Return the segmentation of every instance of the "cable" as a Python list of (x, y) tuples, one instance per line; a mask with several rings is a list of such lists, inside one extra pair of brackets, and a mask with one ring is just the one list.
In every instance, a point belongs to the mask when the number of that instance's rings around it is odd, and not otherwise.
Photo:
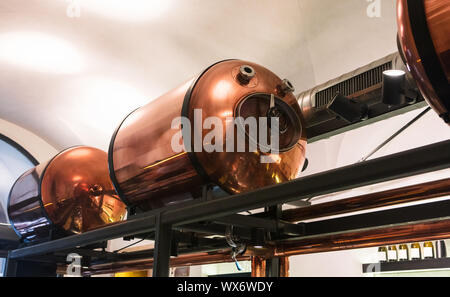
[(113, 251), (113, 253), (117, 253), (123, 250), (133, 246), (142, 242), (148, 238), (146, 237), (144, 237), (144, 238), (136, 242), (126, 246), (115, 251)]
[[(366, 156), (358, 162), (362, 162), (366, 161), (377, 152), (384, 147), (390, 142), (403, 132), (413, 124), (423, 117), (426, 114), (431, 110), (431, 107), (428, 107), (422, 112), (417, 116), (410, 121), (381, 144), (378, 146), (371, 152)], [(325, 196), (327, 197), (310, 197), (304, 201), (309, 202), (314, 199), (326, 198), (330, 196)]]
[(427, 113), (432, 109), (429, 107), (426, 109), (413, 119), (405, 125), (385, 141), (377, 147), (365, 157), (360, 160), (360, 162), (364, 162), (385, 146), (400, 134), (425, 115)]

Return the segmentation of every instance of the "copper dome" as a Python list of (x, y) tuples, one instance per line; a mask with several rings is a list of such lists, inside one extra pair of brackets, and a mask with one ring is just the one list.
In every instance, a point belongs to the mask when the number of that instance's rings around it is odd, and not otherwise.
[(8, 212), (11, 222), (15, 230), (24, 241), (42, 240), (51, 235), (63, 235), (80, 233), (122, 220), (126, 213), (126, 207), (117, 196), (108, 175), (107, 154), (103, 151), (89, 147), (74, 147), (60, 153), (47, 163), (39, 165), (23, 174), (15, 183), (9, 195)]

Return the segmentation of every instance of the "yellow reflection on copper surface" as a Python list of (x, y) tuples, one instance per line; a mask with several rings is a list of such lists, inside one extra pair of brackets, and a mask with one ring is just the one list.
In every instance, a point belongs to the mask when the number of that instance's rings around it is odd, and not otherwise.
[(43, 164), (21, 176), (11, 192), (10, 203), (8, 208), (11, 221), (17, 230), (27, 238), (36, 239), (45, 234), (42, 230), (36, 233), (38, 229), (48, 228), (49, 222), (68, 233), (80, 233), (122, 220), (126, 213), (126, 207), (116, 194), (108, 173), (107, 154), (103, 151), (88, 147), (75, 147), (60, 153), (47, 164)]

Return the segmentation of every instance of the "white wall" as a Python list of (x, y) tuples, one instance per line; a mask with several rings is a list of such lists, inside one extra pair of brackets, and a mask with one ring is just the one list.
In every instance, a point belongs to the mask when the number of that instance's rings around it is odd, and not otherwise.
[(299, 0), (301, 12), (302, 29), (305, 34), (314, 71), (315, 83), (320, 84), (396, 51), (396, 11), (395, 6), (396, 0), (379, 0), (381, 4), (381, 18), (369, 18), (367, 14), (367, 8), (370, 3), (365, 0), (345, 0), (341, 1), (329, 0)]
[[(40, 162), (45, 162), (52, 158), (58, 151), (51, 145), (45, 140), (41, 137), (17, 125), (5, 120), (0, 119), (0, 133), (8, 137), (13, 140), (20, 145), (30, 153), (35, 158)], [(44, 121), (47, 119), (41, 119)]]
[(375, 263), (377, 260), (377, 248), (355, 250), (323, 253), (309, 255), (305, 255), (290, 257), (290, 277), (358, 277), (362, 276), (362, 263)]
[[(378, 59), (396, 50), (396, 41), (395, 0), (381, 0), (381, 18), (368, 18), (366, 14), (367, 2), (363, 0), (348, 0), (342, 1), (324, 0), (318, 1), (300, 0), (301, 5), (306, 11), (319, 9), (324, 13), (320, 16), (309, 14), (302, 15), (304, 24), (310, 26), (309, 32), (306, 36), (314, 69), (316, 83), (319, 84)], [(351, 164), (357, 162), (423, 110), (416, 110), (400, 116), (314, 143), (308, 146), (307, 151), (310, 166), (303, 176)], [(376, 248), (335, 252), (291, 257), (291, 276), (362, 276), (361, 264), (376, 260)], [(448, 139), (450, 138), (450, 129), (432, 112), (430, 112), (371, 158), (374, 158)], [(315, 203), (393, 188), (443, 178), (450, 176), (449, 169), (429, 174), (348, 191), (320, 199)]]

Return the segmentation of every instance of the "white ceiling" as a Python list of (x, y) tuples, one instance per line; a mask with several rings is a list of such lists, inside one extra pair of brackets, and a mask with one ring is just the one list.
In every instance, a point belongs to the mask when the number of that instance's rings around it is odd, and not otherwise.
[(371, 19), (366, 16), (367, 0), (361, 0), (161, 0), (81, 0), (81, 13), (79, 18), (69, 18), (66, 12), (71, 0), (1, 0), (0, 5), (0, 118), (14, 123), (37, 134), (58, 149), (79, 144), (84, 144), (106, 149), (114, 129), (129, 112), (185, 81), (216, 61), (228, 58), (246, 59), (262, 64), (281, 76), (289, 78), (300, 91), (395, 51), (395, 0), (382, 0), (382, 18)]

